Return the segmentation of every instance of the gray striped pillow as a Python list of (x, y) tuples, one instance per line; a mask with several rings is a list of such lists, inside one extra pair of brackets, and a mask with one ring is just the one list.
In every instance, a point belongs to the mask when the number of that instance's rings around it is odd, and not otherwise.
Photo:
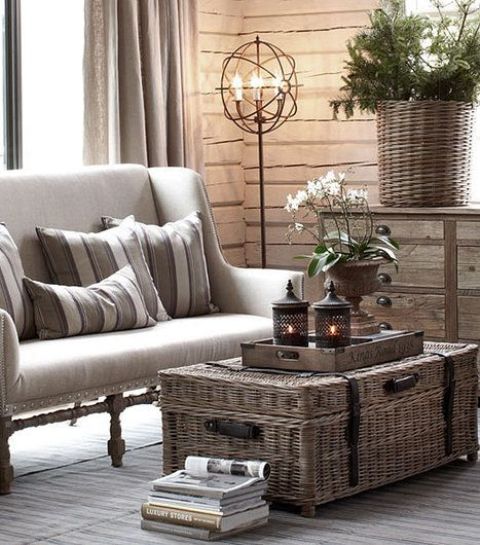
[(81, 286), (85, 287), (106, 278), (126, 265), (131, 265), (136, 275), (151, 317), (159, 321), (166, 320), (168, 316), (160, 300), (148, 269), (136, 231), (134, 219), (130, 219), (114, 229), (97, 233), (86, 233), (49, 228), (37, 227), (37, 232), (53, 282), (57, 284), (69, 286)]
[(45, 340), (85, 334), (150, 327), (156, 323), (149, 314), (146, 305), (137, 277), (131, 266), (128, 265), (107, 278), (96, 284), (86, 287), (51, 285), (25, 278), (24, 283), (33, 301), (38, 338)]
[[(169, 315), (175, 318), (207, 314), (218, 310), (211, 302), (211, 293), (207, 265), (204, 248), (202, 224), (200, 212), (195, 212), (181, 220), (165, 224), (161, 227), (157, 225), (148, 225), (137, 222), (135, 224), (145, 257), (155, 285), (162, 301)], [(135, 219), (132, 215), (123, 220), (107, 217), (101, 218), (106, 228), (122, 225)]]
[(20, 339), (32, 339), (35, 335), (35, 328), (32, 304), (26, 292), (22, 283), (24, 276), (24, 271), (18, 249), (13, 240), (5, 225), (0, 223), (0, 307), (8, 312), (11, 316), (15, 324)]

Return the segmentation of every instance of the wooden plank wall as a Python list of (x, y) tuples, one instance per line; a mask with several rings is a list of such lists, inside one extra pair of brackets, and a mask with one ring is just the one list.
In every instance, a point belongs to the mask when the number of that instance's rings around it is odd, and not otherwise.
[(220, 83), (222, 61), (239, 43), (243, 22), (243, 0), (198, 0), (199, 8), (200, 56), (205, 164), (205, 179), (225, 255), (229, 262), (235, 265), (245, 265), (245, 242), (246, 228), (244, 210), (245, 189), (244, 174), (242, 163), (243, 149), (243, 133), (231, 122), (224, 117), (220, 95), (216, 89)]
[[(304, 266), (304, 262), (292, 261), (293, 256), (311, 249), (308, 236), (298, 241), (298, 245), (288, 245), (284, 235), (290, 217), (283, 209), (287, 194), (294, 192), (309, 179), (330, 169), (351, 170), (349, 178), (354, 184), (371, 186), (371, 194), (376, 192), (376, 128), (373, 116), (363, 116), (350, 120), (333, 121), (328, 101), (336, 96), (341, 83), (341, 74), (346, 53), (345, 42), (368, 22), (367, 11), (376, 5), (376, 0), (247, 0), (245, 9), (242, 36), (249, 39), (257, 34), (294, 56), (299, 80), (298, 114), (280, 128), (265, 137), (268, 262), (269, 266), (287, 267)], [(243, 160), (246, 185), (246, 198), (245, 202), (247, 230), (246, 259), (250, 267), (259, 264), (258, 194), (256, 163), (256, 139), (246, 138)]]
[(283, 208), (287, 194), (295, 191), (308, 179), (331, 169), (348, 170), (353, 185), (369, 185), (371, 196), (376, 199), (376, 130), (373, 116), (358, 116), (351, 120), (334, 121), (327, 101), (337, 95), (346, 51), (345, 42), (368, 22), (367, 11), (377, 5), (378, 0), (200, 0), (201, 56), (204, 115), (204, 133), (206, 156), (206, 180), (219, 224), (222, 241), (229, 257), (239, 264), (244, 257), (248, 266), (259, 266), (259, 252), (257, 144), (256, 137), (243, 133), (223, 116), (220, 97), (215, 89), (218, 85), (222, 60), (234, 48), (258, 35), (277, 45), (295, 58), (300, 84), (297, 115), (278, 129), (265, 137), (268, 263), (272, 267), (292, 267), (299, 264), (291, 260), (292, 256), (308, 248), (309, 239), (300, 240), (298, 245), (288, 246), (284, 236), (289, 219)]

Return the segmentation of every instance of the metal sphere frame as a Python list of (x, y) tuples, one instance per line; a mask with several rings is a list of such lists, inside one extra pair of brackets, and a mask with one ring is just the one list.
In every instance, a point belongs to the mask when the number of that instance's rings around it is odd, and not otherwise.
[[(263, 136), (278, 128), (297, 113), (297, 103), (298, 85), (295, 60), (276, 46), (260, 39), (258, 35), (255, 40), (245, 43), (239, 47), (223, 61), (220, 89), (225, 116), (245, 132), (258, 136), (260, 206), (261, 246), (262, 268), (266, 267), (265, 199), (264, 177)], [(247, 65), (248, 69), (242, 76), (241, 87), (235, 86), (235, 79), (241, 71), (241, 65)], [(256, 77), (260, 83), (258, 87), (242, 84), (251, 77)], [(276, 84), (263, 85), (263, 75)], [(271, 95), (264, 99), (266, 93)]]

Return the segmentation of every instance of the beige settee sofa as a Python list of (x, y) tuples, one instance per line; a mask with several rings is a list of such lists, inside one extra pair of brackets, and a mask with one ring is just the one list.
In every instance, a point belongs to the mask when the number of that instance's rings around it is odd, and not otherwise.
[[(203, 214), (205, 246), (213, 300), (221, 313), (162, 322), (152, 328), (42, 341), (36, 339), (19, 343), (12, 318), (0, 309), (0, 493), (8, 493), (13, 475), (7, 439), (13, 432), (25, 427), (72, 419), (95, 412), (108, 411), (111, 416), (111, 438), (107, 447), (114, 466), (120, 466), (125, 447), (121, 435), (119, 415), (126, 406), (151, 402), (157, 398), (157, 373), (159, 369), (239, 356), (241, 341), (269, 336), (271, 332), (271, 301), (281, 296), (288, 279), (292, 279), (299, 293), (303, 292), (303, 274), (285, 271), (236, 268), (227, 264), (221, 252), (209, 202), (200, 176), (191, 170), (179, 168), (146, 168), (136, 165), (90, 167), (66, 174), (31, 174), (21, 171), (13, 171), (0, 175), (0, 221), (5, 222), (20, 251), (27, 277), (49, 282), (49, 277), (35, 232), (37, 225), (84, 231), (100, 231), (102, 214), (121, 218), (133, 213), (140, 222), (163, 223), (180, 219), (197, 209)], [(35, 416), (21, 417), (27, 411), (36, 411)], [(144, 388), (141, 394), (123, 394)], [(98, 402), (81, 405), (86, 401)]]

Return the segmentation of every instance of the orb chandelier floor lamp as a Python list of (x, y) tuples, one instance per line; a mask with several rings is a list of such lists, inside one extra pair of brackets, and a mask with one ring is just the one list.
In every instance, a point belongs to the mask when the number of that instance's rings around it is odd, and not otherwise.
[(266, 232), (263, 136), (277, 129), (297, 112), (297, 95), (298, 85), (294, 59), (276, 46), (260, 39), (258, 35), (255, 40), (243, 44), (223, 61), (221, 84), (220, 88), (225, 116), (245, 132), (257, 135), (258, 141), (258, 156), (261, 242), (261, 260), (262, 268), (266, 268)]

